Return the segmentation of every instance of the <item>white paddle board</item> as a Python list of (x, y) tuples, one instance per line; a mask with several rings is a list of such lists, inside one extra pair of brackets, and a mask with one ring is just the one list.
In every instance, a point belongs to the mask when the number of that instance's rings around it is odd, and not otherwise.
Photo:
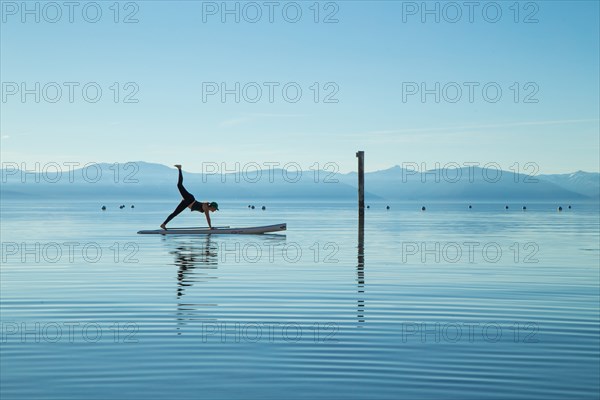
[(284, 223), (266, 226), (234, 228), (226, 227), (221, 227), (212, 229), (204, 228), (169, 228), (166, 230), (161, 229), (151, 230), (143, 230), (136, 232), (139, 234), (180, 235), (191, 235), (214, 234), (260, 234), (287, 230), (287, 224)]

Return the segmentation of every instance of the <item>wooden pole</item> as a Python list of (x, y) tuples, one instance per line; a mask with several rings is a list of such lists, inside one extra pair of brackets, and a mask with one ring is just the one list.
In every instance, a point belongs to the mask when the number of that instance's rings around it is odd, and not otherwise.
[(364, 215), (364, 210), (365, 206), (364, 201), (364, 151), (359, 151), (355, 154), (358, 159), (358, 200), (359, 216)]

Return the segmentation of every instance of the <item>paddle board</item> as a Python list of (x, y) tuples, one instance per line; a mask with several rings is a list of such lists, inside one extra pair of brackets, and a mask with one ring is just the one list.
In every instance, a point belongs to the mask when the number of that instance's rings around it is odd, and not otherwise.
[(151, 230), (143, 230), (136, 232), (139, 234), (148, 234), (171, 235), (175, 234), (178, 235), (188, 235), (211, 234), (261, 234), (265, 233), (283, 231), (287, 229), (287, 224), (284, 223), (266, 226), (234, 228), (226, 227), (228, 228), (221, 227), (212, 229), (204, 228), (169, 228), (166, 230), (161, 229)]

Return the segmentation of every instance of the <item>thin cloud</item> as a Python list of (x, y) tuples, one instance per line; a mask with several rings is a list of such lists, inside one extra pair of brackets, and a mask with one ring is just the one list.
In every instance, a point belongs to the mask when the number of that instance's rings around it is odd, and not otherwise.
[(483, 129), (493, 129), (510, 127), (533, 126), (541, 126), (592, 122), (599, 122), (599, 119), (575, 119), (573, 120), (559, 120), (537, 121), (525, 121), (509, 123), (462, 126), (431, 128), (411, 128), (392, 130), (386, 130), (368, 131), (367, 134), (372, 135), (377, 135), (400, 134), (407, 133), (430, 132), (440, 132), (447, 131)]

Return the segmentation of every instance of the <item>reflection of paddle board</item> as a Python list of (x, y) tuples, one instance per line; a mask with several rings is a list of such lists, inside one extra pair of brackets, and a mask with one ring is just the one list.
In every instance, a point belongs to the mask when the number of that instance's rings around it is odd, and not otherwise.
[(185, 235), (210, 234), (259, 234), (282, 231), (287, 229), (287, 223), (282, 223), (273, 225), (256, 227), (247, 227), (239, 228), (221, 227), (212, 229), (204, 228), (169, 228), (166, 230), (161, 229), (153, 230), (143, 230), (136, 232), (139, 234), (157, 234), (164, 235), (168, 234)]

